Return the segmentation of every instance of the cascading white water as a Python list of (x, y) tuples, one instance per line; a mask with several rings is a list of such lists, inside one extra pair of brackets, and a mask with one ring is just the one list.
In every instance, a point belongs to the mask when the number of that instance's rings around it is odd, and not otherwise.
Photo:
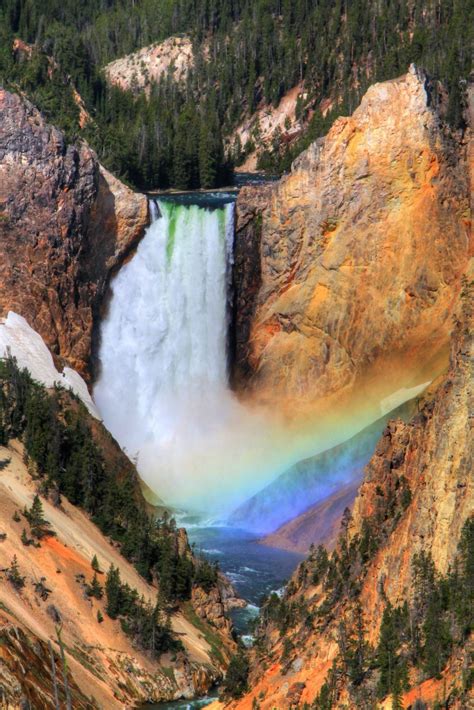
[(152, 221), (132, 260), (123, 267), (113, 282), (109, 311), (102, 325), (100, 350), (101, 374), (94, 390), (95, 400), (107, 426), (131, 456), (137, 455), (140, 472), (149, 485), (169, 502), (198, 506), (205, 509), (222, 508), (224, 498), (232, 505), (255, 478), (256, 460), (260, 460), (257, 489), (261, 485), (263, 468), (278, 466), (269, 450), (274, 448), (269, 441), (269, 429), (258, 414), (251, 414), (235, 400), (227, 385), (227, 350), (229, 281), (232, 255), (234, 204), (230, 203), (212, 210), (162, 199), (151, 204)]

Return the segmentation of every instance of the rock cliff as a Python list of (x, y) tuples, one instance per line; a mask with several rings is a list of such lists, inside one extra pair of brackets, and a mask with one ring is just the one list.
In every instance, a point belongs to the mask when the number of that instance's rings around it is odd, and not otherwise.
[(136, 92), (144, 90), (148, 93), (151, 89), (152, 83), (157, 83), (165, 76), (171, 76), (176, 82), (184, 82), (194, 62), (192, 41), (187, 37), (174, 36), (169, 38), (162, 42), (143, 48), (136, 52), (109, 63), (105, 68), (105, 74), (108, 81), (124, 90), (128, 90)]
[(314, 142), (294, 163), (290, 174), (272, 186), (242, 188), (237, 203), (237, 241), (235, 265), (235, 387), (243, 396), (271, 406), (283, 407), (291, 418), (315, 418), (329, 409), (350, 417), (352, 411), (367, 412), (366, 423), (380, 416), (380, 402), (398, 391), (432, 380), (446, 367), (453, 310), (470, 249), (469, 186), (465, 139), (452, 137), (442, 125), (432, 105), (429, 82), (413, 65), (404, 77), (372, 86), (351, 118), (338, 118), (325, 138)]
[[(463, 279), (455, 321), (448, 372), (420, 403), (418, 412), (407, 424), (396, 418), (387, 425), (366, 470), (350, 517), (344, 516), (338, 543), (330, 562), (318, 551), (313, 551), (307, 561), (300, 566), (288, 586), (282, 602), (275, 600), (266, 608), (255, 651), (248, 696), (223, 706), (240, 710), (302, 707), (305, 702), (320, 708), (392, 707), (393, 698), (380, 695), (383, 659), (377, 647), (381, 642), (381, 625), (385, 610), (401, 609), (398, 624), (407, 613), (407, 632), (393, 649), (392, 663), (401, 657), (409, 658), (414, 631), (431, 593), (437, 605), (436, 621), (432, 629), (437, 645), (442, 637), (445, 609), (436, 597), (436, 580), (445, 574), (444, 593), (472, 600), (472, 534), (464, 548), (465, 562), (459, 563), (460, 540), (474, 514), (474, 458), (472, 414), (474, 410), (474, 293), (471, 269)], [(429, 653), (442, 664), (437, 673), (430, 674), (426, 647), (422, 667), (408, 660), (404, 688), (400, 687), (399, 707), (409, 707), (417, 700), (424, 703), (446, 702), (446, 707), (469, 708), (474, 699), (472, 685), (466, 679), (471, 656), (469, 631), (456, 637), (456, 621), (453, 615), (449, 633), (453, 634), (443, 658), (437, 646)], [(354, 648), (367, 659), (356, 676)], [(468, 581), (457, 581), (455, 576), (464, 564)], [(431, 630), (425, 618), (421, 629), (425, 639)], [(354, 632), (354, 618), (361, 622)], [(435, 571), (430, 573), (430, 559)]]
[(66, 364), (83, 374), (90, 375), (90, 360), (93, 330), (110, 276), (137, 243), (147, 223), (148, 211), (146, 198), (131, 191), (101, 167), (93, 151), (86, 144), (68, 145), (60, 131), (46, 123), (43, 117), (27, 100), (0, 89), (0, 249), (2, 256), (0, 267), (0, 315), (6, 316), (10, 309), (23, 317), (43, 338), (60, 366)]

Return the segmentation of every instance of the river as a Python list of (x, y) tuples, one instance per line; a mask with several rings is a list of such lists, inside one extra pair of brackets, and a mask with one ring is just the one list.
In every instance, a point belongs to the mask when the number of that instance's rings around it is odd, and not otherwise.
[[(203, 526), (196, 517), (177, 517), (178, 525), (186, 527), (191, 545), (195, 545), (197, 555), (201, 553), (211, 561), (218, 561), (220, 568), (232, 582), (237, 593), (249, 603), (246, 608), (233, 610), (232, 616), (236, 630), (246, 643), (250, 643), (249, 625), (258, 613), (262, 597), (273, 591), (279, 591), (305, 556), (283, 550), (268, 547), (258, 544), (255, 534), (242, 529), (220, 525)], [(179, 701), (144, 706), (144, 708), (160, 710), (193, 710), (204, 707), (212, 702), (217, 696), (190, 701)]]

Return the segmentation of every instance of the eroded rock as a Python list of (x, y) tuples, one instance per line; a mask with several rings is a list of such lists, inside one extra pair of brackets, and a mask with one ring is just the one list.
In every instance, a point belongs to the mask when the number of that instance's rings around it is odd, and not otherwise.
[(0, 266), (0, 315), (6, 316), (10, 310), (24, 317), (43, 338), (59, 365), (67, 364), (84, 375), (90, 375), (90, 360), (93, 328), (111, 275), (137, 243), (148, 221), (148, 208), (145, 196), (134, 193), (101, 167), (94, 152), (85, 144), (69, 145), (59, 130), (47, 124), (43, 117), (26, 99), (0, 89), (0, 248), (2, 255)]
[(443, 127), (431, 105), (426, 78), (413, 67), (404, 77), (372, 86), (351, 118), (338, 118), (325, 138), (315, 142), (295, 161), (290, 174), (271, 187), (242, 189), (237, 202), (236, 303), (235, 330), (236, 353), (234, 373), (235, 387), (242, 394), (273, 407), (285, 408), (291, 417), (313, 415), (335, 405), (341, 411), (357, 407), (380, 413), (380, 401), (395, 391), (434, 379), (447, 364), (453, 308), (470, 252), (469, 179), (465, 142), (455, 140)]

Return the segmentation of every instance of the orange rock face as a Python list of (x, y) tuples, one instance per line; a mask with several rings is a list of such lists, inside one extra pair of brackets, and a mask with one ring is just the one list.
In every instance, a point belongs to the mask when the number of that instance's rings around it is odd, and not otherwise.
[[(351, 536), (360, 534), (363, 519), (375, 514), (379, 499), (376, 492), (377, 487), (384, 491), (391, 490), (397, 478), (405, 477), (411, 492), (412, 501), (390, 538), (375, 559), (363, 593), (371, 608), (371, 614), (375, 622), (380, 620), (384, 605), (384, 595), (395, 605), (407, 598), (412, 582), (411, 558), (414, 554), (423, 551), (431, 554), (439, 572), (445, 574), (454, 559), (463, 524), (474, 511), (474, 428), (472, 418), (474, 407), (474, 344), (473, 289), (467, 286), (467, 278), (461, 296), (462, 314), (456, 325), (451, 353), (449, 372), (437, 389), (433, 397), (429, 397), (417, 416), (408, 425), (396, 420), (387, 427), (365, 472), (365, 476), (354, 505)], [(376, 622), (372, 628), (375, 634), (377, 627)]]
[(61, 132), (46, 123), (40, 113), (27, 101), (0, 89), (0, 251), (2, 255), (0, 266), (0, 316), (12, 310), (26, 318), (29, 323), (43, 338), (58, 361), (69, 365), (83, 374), (88, 374), (93, 330), (110, 276), (138, 241), (148, 221), (147, 199), (143, 196), (135, 194), (101, 168), (93, 151), (85, 145), (67, 145)]
[[(412, 563), (414, 555), (422, 551), (431, 555), (437, 571), (444, 574), (453, 563), (464, 523), (474, 512), (473, 382), (474, 378), (474, 285), (471, 269), (463, 279), (452, 340), (449, 371), (426, 395), (419, 411), (408, 424), (396, 419), (388, 424), (368, 465), (353, 508), (352, 519), (347, 530), (347, 544), (362, 538), (364, 521), (377, 521), (375, 531), (382, 543), (365, 568), (359, 567), (360, 602), (365, 621), (366, 639), (373, 648), (377, 646), (382, 615), (388, 600), (395, 606), (412, 601), (414, 587)], [(326, 678), (333, 661), (339, 653), (340, 623), (353, 612), (354, 594), (349, 590), (336, 601), (313, 626), (300, 619), (281, 636), (271, 622), (265, 630), (266, 648), (256, 652), (249, 685), (250, 691), (242, 700), (211, 705), (239, 710), (250, 710), (257, 703), (261, 710), (293, 708), (290, 691), (296, 685), (301, 691), (299, 703), (312, 703)], [(437, 679), (410, 677), (410, 689), (403, 698), (403, 707), (409, 707), (417, 699), (432, 702), (440, 698), (449, 698), (449, 706), (463, 710), (473, 701), (472, 688), (463, 699), (459, 695), (463, 674), (470, 663), (472, 642), (467, 637), (465, 645), (454, 645), (452, 655)], [(318, 606), (325, 598), (324, 587), (310, 578), (301, 567), (293, 576), (286, 600), (296, 605), (305, 604), (308, 611), (317, 615)], [(347, 677), (339, 679), (337, 707), (356, 708), (373, 706), (360, 704), (351, 694)], [(400, 507), (400, 481), (406, 481), (411, 497)], [(387, 698), (376, 706), (392, 708), (392, 699)], [(285, 658), (285, 643), (290, 643), (290, 656)], [(391, 504), (398, 513), (389, 512)]]
[(236, 388), (260, 402), (285, 408), (291, 417), (318, 413), (328, 406), (342, 410), (362, 407), (379, 412), (379, 401), (399, 389), (431, 380), (447, 365), (452, 313), (470, 250), (469, 189), (466, 148), (442, 131), (437, 114), (431, 109), (426, 80), (413, 68), (402, 78), (372, 86), (351, 118), (339, 118), (325, 138), (317, 141), (295, 161), (290, 174), (264, 192), (251, 186), (242, 190), (237, 203), (236, 304), (236, 360), (234, 376)]

